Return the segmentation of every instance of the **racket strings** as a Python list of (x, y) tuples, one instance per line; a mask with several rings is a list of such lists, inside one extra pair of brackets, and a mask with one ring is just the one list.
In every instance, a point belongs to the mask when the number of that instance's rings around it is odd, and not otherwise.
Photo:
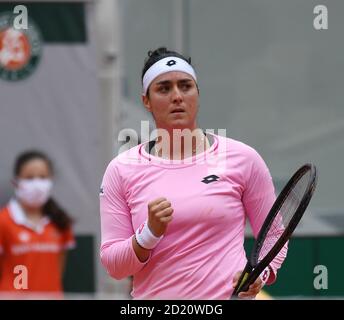
[(290, 222), (295, 214), (308, 188), (309, 182), (311, 175), (310, 171), (307, 171), (294, 185), (289, 192), (285, 198), (280, 208), (279, 213), (275, 217), (271, 224), (269, 231), (268, 231), (260, 250), (258, 257), (258, 261), (261, 261), (266, 256), (283, 234), (284, 230), (289, 226)]

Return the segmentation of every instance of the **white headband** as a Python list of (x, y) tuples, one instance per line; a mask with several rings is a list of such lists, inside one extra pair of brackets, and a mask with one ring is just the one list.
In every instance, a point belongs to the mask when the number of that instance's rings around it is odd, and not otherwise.
[(155, 78), (164, 73), (174, 71), (179, 71), (184, 72), (190, 75), (194, 78), (195, 82), (197, 82), (196, 74), (193, 68), (189, 63), (182, 59), (174, 56), (170, 56), (162, 59), (153, 64), (145, 73), (143, 79), (143, 95), (146, 95), (148, 87)]

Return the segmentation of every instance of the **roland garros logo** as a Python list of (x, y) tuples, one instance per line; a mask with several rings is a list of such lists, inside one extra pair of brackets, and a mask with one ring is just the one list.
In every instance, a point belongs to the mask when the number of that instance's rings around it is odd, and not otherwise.
[(17, 29), (14, 26), (13, 21), (15, 17), (12, 12), (7, 12), (0, 14), (0, 78), (9, 81), (16, 81), (24, 79), (31, 75), (36, 68), (40, 60), (42, 49), (42, 44), (40, 32), (32, 20), (29, 19), (27, 30)]

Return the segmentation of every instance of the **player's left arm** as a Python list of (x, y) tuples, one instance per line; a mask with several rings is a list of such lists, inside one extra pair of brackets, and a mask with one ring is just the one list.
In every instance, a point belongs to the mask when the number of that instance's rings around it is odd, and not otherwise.
[[(249, 221), (254, 236), (256, 239), (263, 223), (267, 216), (273, 204), (276, 199), (276, 195), (272, 177), (268, 167), (263, 159), (256, 150), (249, 148), (247, 153), (248, 161), (247, 175), (245, 181), (245, 189), (242, 197), (246, 215)], [(264, 283), (270, 284), (275, 281), (277, 268), (270, 266), (268, 278), (264, 280)], [(260, 281), (258, 277), (256, 281)]]

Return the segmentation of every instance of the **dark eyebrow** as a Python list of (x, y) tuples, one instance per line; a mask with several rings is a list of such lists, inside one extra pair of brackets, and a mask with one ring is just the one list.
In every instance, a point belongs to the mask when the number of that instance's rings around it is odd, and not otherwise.
[[(162, 80), (164, 81), (160, 81), (155, 84), (156, 85), (164, 85), (169, 84), (172, 82), (169, 80)], [(192, 79), (188, 79), (189, 78), (185, 79), (182, 79), (177, 81), (178, 83), (182, 83), (182, 84), (190, 82), (192, 82)]]
[(191, 82), (194, 80), (188, 79), (182, 79), (177, 82), (182, 83), (184, 83), (182, 84)]

